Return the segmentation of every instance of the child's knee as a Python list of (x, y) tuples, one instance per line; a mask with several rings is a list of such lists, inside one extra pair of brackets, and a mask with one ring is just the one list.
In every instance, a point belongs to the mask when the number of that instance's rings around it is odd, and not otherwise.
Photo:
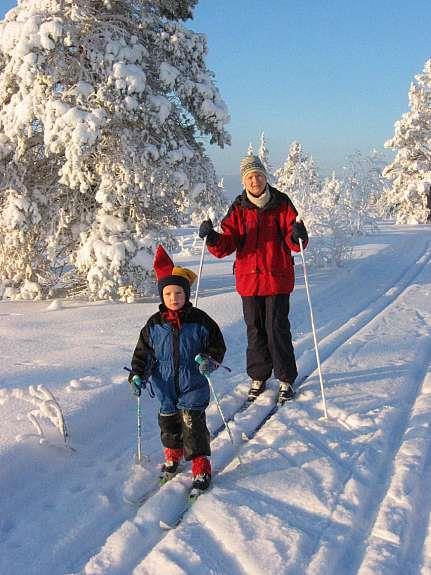
[(210, 434), (206, 424), (205, 410), (181, 410), (181, 416), (183, 424), (183, 441), (186, 460), (190, 460), (197, 456), (204, 455), (210, 456)]
[(171, 414), (167, 414), (159, 413), (158, 420), (161, 433), (161, 440), (164, 447), (175, 448), (182, 447), (182, 443), (183, 439), (182, 434), (182, 421), (179, 411)]

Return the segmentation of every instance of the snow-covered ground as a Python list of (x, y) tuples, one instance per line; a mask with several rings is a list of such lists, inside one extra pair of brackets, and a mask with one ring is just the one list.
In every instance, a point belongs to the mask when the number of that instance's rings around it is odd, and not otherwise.
[[(142, 402), (143, 450), (148, 459), (141, 468), (133, 464), (136, 445), (136, 402), (130, 395), (123, 366), (128, 365), (141, 326), (156, 307), (156, 300), (132, 304), (69, 302), (0, 302), (0, 571), (1, 575), (126, 574), (202, 575), (299, 574), (431, 574), (431, 367), (431, 226), (403, 227), (384, 225), (377, 234), (358, 240), (353, 261), (342, 270), (309, 273), (325, 385), (328, 419), (324, 419), (300, 257), (297, 261), (297, 286), (292, 301), (291, 321), (301, 381), (297, 400), (272, 413), (276, 381), (255, 403), (241, 410), (248, 386), (244, 366), (245, 335), (239, 298), (233, 289), (232, 261), (206, 257), (199, 305), (220, 323), (229, 348), (225, 360), (233, 372), (217, 371), (212, 379), (233, 432), (233, 447), (213, 404), (208, 409), (208, 422), (215, 436), (212, 443), (214, 475), (213, 487), (194, 504), (174, 530), (161, 529), (160, 520), (173, 526), (181, 513), (191, 481), (190, 467), (157, 492), (157, 468), (162, 459), (155, 401), (145, 396)], [(73, 451), (66, 450), (54, 422), (55, 402), (42, 395), (46, 387), (63, 409)], [(149, 495), (139, 510), (123, 500), (139, 493)], [(176, 262), (198, 269), (199, 255), (175, 257)], [(39, 432), (27, 417), (30, 411), (42, 427)]]

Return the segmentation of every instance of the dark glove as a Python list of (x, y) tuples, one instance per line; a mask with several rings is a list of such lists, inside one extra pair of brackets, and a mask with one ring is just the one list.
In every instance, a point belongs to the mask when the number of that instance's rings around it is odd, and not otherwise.
[(216, 362), (213, 361), (210, 357), (199, 354), (196, 358), (197, 363), (199, 364), (198, 368), (200, 373), (203, 375), (208, 375), (212, 372), (217, 369), (218, 366)]
[(214, 231), (214, 229), (213, 224), (211, 219), (208, 219), (203, 221), (200, 225), (200, 226), (198, 234), (201, 239), (205, 238), (206, 237)]
[(299, 244), (299, 239), (301, 239), (303, 243), (304, 242), (308, 240), (308, 236), (307, 231), (303, 222), (301, 221), (296, 221), (293, 225), (292, 233), (291, 238), (294, 243)]
[(128, 380), (133, 394), (138, 397), (141, 395), (142, 387), (145, 387), (140, 376), (132, 371), (129, 375)]
[(201, 239), (204, 239), (206, 236), (207, 245), (214, 245), (218, 242), (219, 233), (213, 228), (213, 224), (211, 220), (212, 219), (208, 219), (203, 221), (200, 225), (198, 234)]

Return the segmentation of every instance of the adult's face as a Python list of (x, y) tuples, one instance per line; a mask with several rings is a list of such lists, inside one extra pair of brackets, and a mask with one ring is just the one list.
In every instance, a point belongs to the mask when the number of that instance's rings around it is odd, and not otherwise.
[(266, 176), (260, 172), (256, 171), (252, 171), (247, 174), (244, 179), (244, 184), (248, 192), (254, 196), (259, 197), (264, 192), (267, 182)]

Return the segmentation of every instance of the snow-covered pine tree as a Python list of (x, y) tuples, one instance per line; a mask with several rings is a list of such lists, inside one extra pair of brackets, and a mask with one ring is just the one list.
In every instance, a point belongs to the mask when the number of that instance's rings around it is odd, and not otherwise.
[(290, 145), (288, 156), (283, 166), (275, 172), (277, 188), (291, 198), (301, 217), (305, 223), (311, 240), (307, 250), (307, 259), (310, 264), (317, 267), (338, 266), (349, 259), (352, 253), (349, 224), (346, 211), (341, 184), (334, 174), (322, 183), (319, 177), (317, 168), (312, 157), (303, 150), (300, 142), (294, 142)]
[(315, 203), (310, 224), (307, 219), (307, 225), (310, 235), (314, 237), (315, 241), (310, 242), (310, 250), (306, 250), (309, 263), (317, 267), (336, 266), (341, 266), (344, 262), (349, 260), (352, 254), (352, 236), (341, 182), (337, 178), (334, 173), (329, 177), (325, 179), (318, 194), (314, 197)]
[(382, 154), (373, 149), (367, 156), (358, 151), (347, 157), (342, 182), (342, 192), (343, 202), (349, 222), (349, 227), (352, 234), (360, 235), (377, 229), (377, 218), (380, 212), (378, 205), (378, 200), (384, 193), (387, 182), (382, 175), (384, 160)]
[(398, 150), (394, 161), (385, 168), (383, 175), (392, 181), (392, 187), (387, 197), (391, 213), (395, 216), (397, 223), (404, 224), (414, 224), (430, 222), (431, 204), (431, 58), (425, 64), (423, 72), (416, 76), (410, 87), (409, 94), (410, 111), (402, 115), (401, 119), (396, 122), (394, 136), (385, 143), (385, 147)]
[(260, 143), (258, 154), (258, 156), (262, 162), (266, 170), (268, 177), (268, 182), (272, 185), (274, 180), (273, 169), (270, 163), (269, 158), (269, 151), (267, 147), (267, 144), (264, 132), (261, 132)]
[(391, 216), (386, 199), (388, 192), (390, 189), (390, 183), (388, 179), (384, 177), (383, 173), (387, 163), (387, 159), (382, 151), (374, 148), (366, 157), (366, 160), (368, 164), (367, 179), (367, 183), (370, 211), (377, 218), (387, 218)]
[(321, 184), (317, 168), (311, 156), (303, 151), (301, 144), (294, 140), (289, 149), (287, 159), (281, 168), (277, 169), (274, 174), (276, 179), (275, 187), (290, 197), (294, 203), (298, 211), (307, 223), (307, 225), (311, 225), (314, 217), (313, 213), (314, 209), (314, 198), (319, 192)]
[(26, 282), (31, 282), (34, 294), (45, 296), (61, 282), (67, 290), (86, 288), (91, 298), (115, 298), (125, 293), (144, 293), (149, 290), (153, 240), (166, 232), (167, 227), (182, 222), (184, 212), (193, 213), (202, 201), (205, 206), (219, 202), (217, 182), (212, 165), (196, 137), (205, 136), (221, 147), (230, 141), (224, 125), (229, 121), (227, 109), (205, 64), (207, 48), (205, 36), (189, 31), (179, 21), (190, 17), (197, 0), (21, 0), (0, 25), (0, 160), (6, 165), (0, 183), (0, 278), (17, 297), (27, 297)]

